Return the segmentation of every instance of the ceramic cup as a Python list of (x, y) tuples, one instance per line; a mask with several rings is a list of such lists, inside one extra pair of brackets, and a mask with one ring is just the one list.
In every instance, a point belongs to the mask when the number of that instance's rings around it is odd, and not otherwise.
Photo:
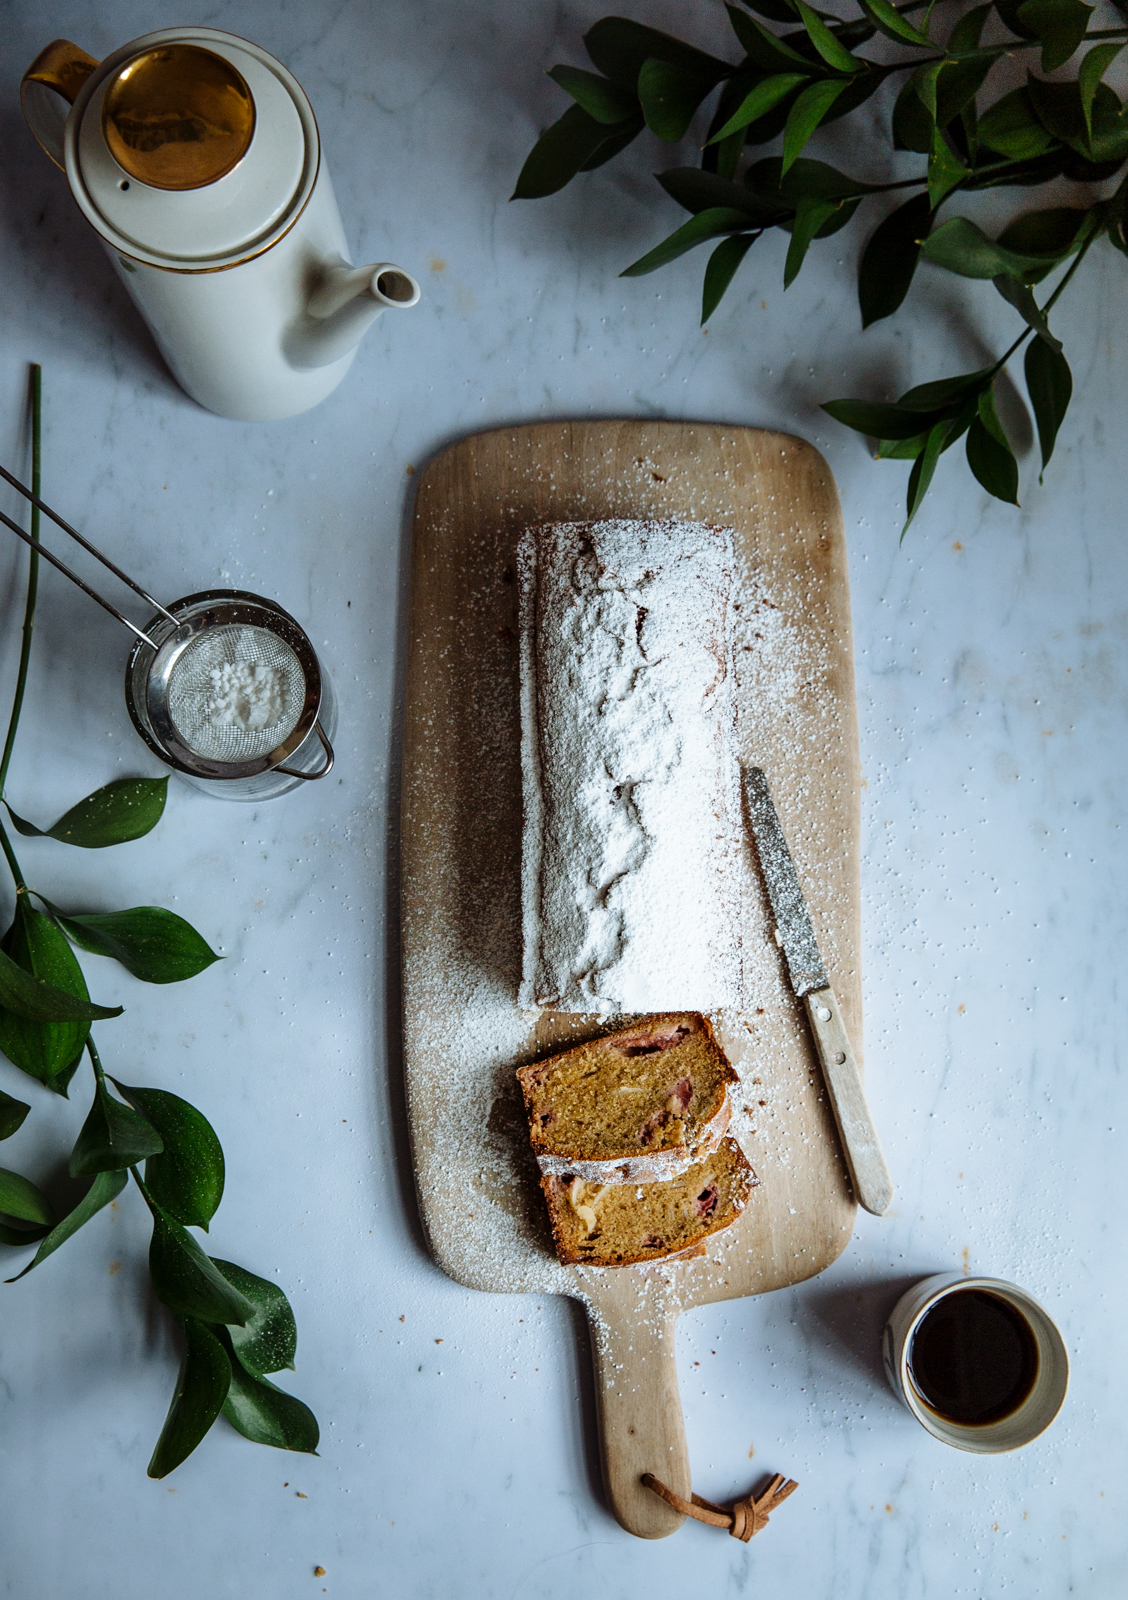
[[(967, 1277), (954, 1271), (923, 1279), (900, 1298), (883, 1330), (882, 1347), (884, 1366), (891, 1387), (916, 1418), (934, 1437), (958, 1448), (978, 1453), (1002, 1453), (1028, 1444), (1050, 1425), (1063, 1403), (1068, 1383), (1068, 1357), (1060, 1332), (1043, 1308), (1028, 1293), (1005, 1281), (984, 1277)], [(939, 1414), (923, 1400), (912, 1380), (911, 1361), (913, 1338), (926, 1313), (951, 1293), (969, 1289), (987, 1290), (1009, 1303), (1025, 1319), (1037, 1346), (1037, 1373), (1032, 1389), (1015, 1411), (995, 1422), (976, 1425), (959, 1424)]]

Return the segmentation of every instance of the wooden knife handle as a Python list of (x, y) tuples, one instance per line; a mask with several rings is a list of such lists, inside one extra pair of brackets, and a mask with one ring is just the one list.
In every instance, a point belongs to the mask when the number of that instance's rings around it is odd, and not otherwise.
[(866, 1211), (882, 1216), (892, 1201), (893, 1187), (867, 1103), (857, 1065), (833, 989), (829, 985), (806, 994), (804, 1001), (845, 1154), (856, 1198)]
[(630, 1269), (608, 1269), (604, 1274), (612, 1280), (586, 1299), (593, 1346), (604, 1484), (613, 1514), (625, 1530), (641, 1538), (658, 1539), (677, 1531), (685, 1518), (642, 1484), (641, 1476), (649, 1471), (687, 1500), (691, 1496), (690, 1471), (675, 1363), (674, 1330), (676, 1314), (657, 1302), (657, 1297), (644, 1291)]

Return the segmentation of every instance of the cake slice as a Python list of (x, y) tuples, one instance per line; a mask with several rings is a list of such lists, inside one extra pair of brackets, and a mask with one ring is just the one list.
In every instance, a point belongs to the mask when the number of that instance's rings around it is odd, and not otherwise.
[(704, 1014), (690, 1012), (653, 1015), (626, 1029), (588, 1042), (517, 1070), (523, 1092), (534, 1152), (544, 1176), (569, 1175), (590, 1184), (645, 1184), (676, 1178), (717, 1148), (730, 1120), (729, 1088), (739, 1083)]
[(609, 1267), (632, 1265), (702, 1252), (703, 1240), (738, 1221), (756, 1178), (737, 1142), (727, 1135), (712, 1154), (672, 1180), (647, 1184), (592, 1184), (571, 1173), (542, 1176), (557, 1253), (562, 1263)]

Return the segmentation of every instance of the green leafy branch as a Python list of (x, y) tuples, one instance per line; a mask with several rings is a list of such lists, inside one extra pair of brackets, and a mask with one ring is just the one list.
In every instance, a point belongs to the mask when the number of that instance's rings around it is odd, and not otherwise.
[[(1092, 29), (1095, 7), (1078, 0), (995, 0), (963, 10), (941, 42), (932, 4), (855, 0), (861, 16), (847, 21), (798, 0), (749, 0), (725, 7), (743, 57), (731, 63), (627, 18), (607, 17), (583, 38), (595, 71), (558, 65), (549, 74), (574, 103), (539, 139), (521, 169), (513, 199), (545, 197), (617, 155), (646, 127), (667, 143), (681, 142), (703, 103), (716, 96), (699, 167), (674, 167), (656, 175), (665, 192), (690, 215), (667, 238), (623, 271), (622, 277), (647, 275), (707, 241), (714, 244), (704, 274), (701, 323), (711, 318), (754, 242), (773, 227), (790, 234), (784, 269), (785, 289), (798, 277), (813, 243), (840, 231), (872, 197), (914, 189), (871, 233), (860, 258), (858, 293), (863, 329), (897, 312), (909, 292), (921, 259), (964, 278), (989, 280), (1027, 325), (1006, 354), (989, 368), (913, 388), (893, 405), (838, 399), (823, 407), (836, 419), (879, 440), (879, 458), (911, 460), (906, 528), (919, 507), (942, 453), (963, 437), (970, 469), (992, 496), (1017, 504), (1018, 464), (995, 405), (995, 386), (1008, 361), (1024, 344), (1027, 388), (1039, 433), (1044, 473), (1073, 390), (1069, 366), (1046, 317), (1093, 244), (1102, 237), (1128, 256), (1128, 112), (1104, 77), (1128, 42), (1128, 25)], [(925, 171), (895, 183), (869, 184), (802, 154), (816, 130), (859, 109), (895, 74), (907, 74), (892, 109), (891, 146), (926, 157)], [(1028, 211), (991, 240), (970, 218), (940, 214), (960, 194), (1002, 187), (1034, 187), (1062, 177), (1095, 187), (1121, 176), (1113, 194), (1088, 205)], [(980, 110), (978, 100), (996, 63), (1027, 52), (1038, 56), (1024, 83)], [(858, 52), (878, 35), (902, 51), (896, 60), (875, 60)], [(741, 166), (747, 151), (780, 138), (781, 153)], [(1048, 79), (1087, 45), (1073, 80)], [(1060, 270), (1058, 286), (1041, 306), (1033, 287)], [(985, 31), (1006, 35), (984, 44)]]
[[(225, 1166), (220, 1142), (204, 1114), (178, 1096), (157, 1088), (129, 1086), (106, 1075), (91, 1032), (91, 1022), (119, 1016), (123, 1008), (93, 1003), (72, 947), (115, 960), (145, 983), (171, 983), (191, 978), (219, 959), (196, 930), (173, 912), (153, 906), (113, 912), (64, 912), (27, 884), (2, 821), (0, 846), (13, 876), (16, 902), (13, 923), (0, 941), (0, 1050), (14, 1066), (64, 1098), (85, 1053), (94, 1076), (94, 1099), (69, 1156), (70, 1176), (93, 1180), (82, 1199), (60, 1220), (46, 1195), (26, 1176), (0, 1167), (0, 1246), (37, 1249), (13, 1283), (35, 1269), (122, 1193), (131, 1176), (153, 1218), (148, 1268), (154, 1292), (183, 1330), (184, 1358), (170, 1409), (147, 1470), (151, 1478), (165, 1477), (193, 1451), (221, 1413), (247, 1439), (281, 1448), (316, 1454), (319, 1426), (305, 1403), (269, 1381), (270, 1375), (294, 1365), (297, 1326), (283, 1290), (237, 1265), (207, 1256), (189, 1228), (207, 1230), (223, 1195)], [(168, 779), (127, 779), (108, 784), (78, 803), (44, 830), (16, 815), (3, 796), (28, 678), (38, 578), (38, 553), (32, 550), (14, 702), (0, 765), (0, 798), (17, 833), (88, 849), (105, 848), (142, 837), (155, 828), (165, 809)], [(32, 490), (40, 493), (41, 417), (40, 372), (32, 368)], [(32, 1107), (0, 1090), (0, 1142), (18, 1133)], [(39, 539), (38, 511), (32, 509), (31, 538)]]

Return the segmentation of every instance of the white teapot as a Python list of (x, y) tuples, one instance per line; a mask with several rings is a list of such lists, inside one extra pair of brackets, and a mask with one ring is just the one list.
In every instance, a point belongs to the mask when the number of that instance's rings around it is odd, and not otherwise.
[(75, 200), (96, 231), (179, 383), (201, 405), (225, 417), (269, 421), (303, 412), (327, 396), (342, 380), (364, 331), (384, 310), (415, 306), (421, 291), (411, 275), (389, 262), (353, 268), (310, 103), (292, 74), (266, 51), (238, 37), (205, 26), (149, 32), (99, 62), (65, 40), (43, 50), (22, 79), (21, 96), (25, 117), (46, 153), (65, 171)]

